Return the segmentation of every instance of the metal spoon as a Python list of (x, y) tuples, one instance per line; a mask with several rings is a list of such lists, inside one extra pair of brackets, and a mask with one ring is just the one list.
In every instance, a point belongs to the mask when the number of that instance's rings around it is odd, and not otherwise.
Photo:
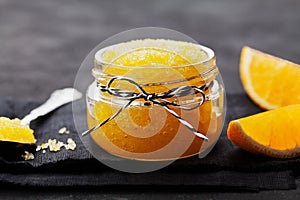
[(34, 120), (39, 117), (47, 114), (59, 107), (65, 104), (76, 100), (81, 98), (83, 96), (80, 92), (73, 88), (64, 88), (66, 89), (62, 89), (56, 90), (52, 93), (47, 101), (38, 107), (33, 110), (21, 120), (21, 125), (29, 125), (32, 120)]

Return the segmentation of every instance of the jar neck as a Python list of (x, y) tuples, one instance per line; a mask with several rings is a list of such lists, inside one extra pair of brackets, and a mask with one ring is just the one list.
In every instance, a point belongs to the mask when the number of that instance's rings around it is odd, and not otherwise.
[[(176, 53), (184, 54), (179, 58), (190, 56), (190, 61), (194, 61), (192, 64), (175, 66), (168, 66), (156, 64), (137, 66), (125, 66), (114, 63), (113, 61), (125, 54), (120, 49), (125, 46), (120, 44), (107, 47), (100, 50), (95, 54), (94, 67), (92, 71), (92, 74), (97, 82), (103, 85), (107, 85), (109, 81), (115, 77), (123, 77), (131, 79), (144, 88), (146, 91), (151, 93), (164, 92), (177, 87), (189, 85), (197, 87), (213, 81), (219, 72), (216, 63), (216, 58), (214, 52), (210, 49), (201, 45), (175, 41), (164, 41), (173, 45), (178, 43), (179, 46), (183, 44), (191, 46), (190, 53), (185, 48), (185, 51), (179, 48), (171, 48), (178, 49)], [(117, 86), (121, 89), (130, 89), (128, 84), (121, 82), (118, 84), (114, 84), (113, 87)], [(153, 45), (157, 45), (157, 43), (162, 42), (162, 40), (152, 40), (154, 41)], [(134, 41), (126, 43), (130, 46), (133, 43), (140, 43)], [(112, 57), (114, 56), (118, 58), (115, 58), (106, 59), (105, 57)], [(134, 49), (130, 50), (128, 51), (134, 52)], [(137, 48), (141, 50), (141, 47)], [(111, 49), (117, 49), (114, 51)], [(170, 49), (165, 51), (171, 51)]]

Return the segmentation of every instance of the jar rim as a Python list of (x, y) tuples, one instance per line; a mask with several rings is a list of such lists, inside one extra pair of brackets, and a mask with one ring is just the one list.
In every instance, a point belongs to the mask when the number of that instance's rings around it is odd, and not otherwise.
[[(161, 69), (168, 68), (175, 68), (192, 67), (196, 65), (204, 65), (212, 61), (213, 60), (215, 60), (215, 55), (214, 51), (210, 48), (207, 47), (199, 44), (191, 43), (192, 44), (197, 46), (200, 50), (204, 51), (207, 55), (207, 57), (197, 62), (195, 62), (183, 65), (173, 66), (158, 65), (155, 67)], [(122, 68), (127, 69), (135, 68), (138, 66), (132, 66), (116, 64), (109, 62), (105, 61), (102, 56), (105, 51), (118, 45), (119, 44), (115, 44), (113, 45), (107, 46), (97, 51), (94, 57), (96, 63), (102, 65), (108, 65), (114, 67)], [(204, 74), (211, 70), (211, 68), (215, 67), (214, 65), (212, 66), (207, 68), (207, 70), (205, 70), (201, 73), (205, 73)], [(147, 68), (151, 68), (154, 66), (145, 65), (140, 67)]]

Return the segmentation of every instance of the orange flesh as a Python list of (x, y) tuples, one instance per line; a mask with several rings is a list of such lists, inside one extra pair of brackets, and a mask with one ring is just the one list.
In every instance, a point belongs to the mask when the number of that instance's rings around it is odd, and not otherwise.
[[(95, 142), (110, 153), (123, 157), (137, 159), (174, 159), (193, 155), (199, 153), (204, 140), (197, 137), (189, 130), (185, 127), (172, 115), (161, 106), (153, 105), (148, 106), (131, 106), (127, 108), (114, 119), (91, 134)], [(191, 66), (180, 68), (172, 68), (172, 66), (189, 65), (190, 63), (189, 59), (172, 52), (157, 48), (145, 48), (134, 50), (118, 56), (111, 52), (109, 52), (112, 56), (116, 57), (112, 63), (117, 64), (135, 67), (137, 68), (122, 68), (111, 66), (107, 68), (103, 67), (103, 71), (108, 74), (121, 75), (144, 78), (138, 81), (145, 83), (157, 82), (157, 80), (164, 81), (176, 80), (186, 78), (195, 75), (199, 75), (199, 69)], [(175, 112), (180, 115), (202, 133), (208, 136), (210, 140), (209, 144), (215, 143), (221, 128), (223, 116), (216, 116), (212, 109), (213, 105), (213, 101), (206, 101), (203, 105), (198, 108), (191, 111), (185, 111), (171, 107)], [(95, 103), (93, 110), (94, 118), (88, 110), (88, 126), (92, 127), (108, 118), (120, 108), (120, 106), (99, 101)], [(148, 92), (160, 93), (182, 85), (201, 85), (206, 82), (201, 77), (191, 82), (182, 82), (177, 84), (161, 86), (148, 86), (142, 87)], [(121, 82), (112, 86), (136, 92), (135, 88), (125, 82)], [(155, 66), (169, 66), (171, 67), (163, 68), (158, 71)], [(100, 83), (106, 84), (105, 79)], [(147, 69), (142, 67), (147, 65)]]
[(18, 119), (11, 119), (4, 117), (0, 117), (0, 141), (16, 142), (18, 143), (31, 144), (35, 143), (35, 139), (33, 134), (33, 130), (28, 127), (29, 126), (24, 126), (19, 123), (22, 122)]
[(300, 66), (286, 60), (252, 49), (248, 47), (244, 47), (241, 54), (240, 73), (241, 79), (244, 87), (249, 96), (261, 107), (265, 109), (273, 109), (288, 105), (300, 103)]
[(300, 115), (300, 105), (291, 105), (274, 110), (257, 114), (255, 115), (243, 118), (230, 122), (228, 129), (228, 137), (232, 142), (236, 144), (240, 147), (246, 150), (253, 152), (280, 158), (293, 157), (300, 154), (300, 129), (298, 124)]

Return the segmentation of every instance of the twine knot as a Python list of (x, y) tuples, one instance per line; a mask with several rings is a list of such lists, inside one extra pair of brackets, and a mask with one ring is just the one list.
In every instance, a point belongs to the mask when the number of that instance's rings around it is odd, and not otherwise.
[[(199, 87), (193, 86), (181, 86), (177, 88), (168, 91), (164, 93), (147, 93), (143, 88), (143, 87), (133, 80), (129, 78), (116, 76), (111, 79), (106, 85), (102, 85), (97, 83), (100, 88), (101, 92), (106, 92), (114, 96), (122, 98), (124, 100), (128, 100), (128, 102), (122, 106), (119, 110), (110, 117), (89, 130), (86, 131), (81, 135), (84, 136), (97, 129), (113, 119), (118, 115), (134, 101), (138, 99), (143, 99), (146, 101), (150, 101), (154, 104), (162, 106), (164, 108), (171, 114), (178, 119), (180, 123), (181, 123), (194, 133), (197, 136), (207, 141), (208, 141), (208, 138), (197, 130), (189, 123), (185, 120), (180, 117), (176, 112), (172, 110), (169, 106), (173, 106), (185, 110), (192, 110), (201, 106), (205, 102), (206, 98), (204, 91), (205, 91), (210, 87), (211, 83), (206, 84)], [(167, 100), (170, 98), (184, 97), (183, 96), (191, 95), (193, 94), (200, 94), (201, 98), (199, 102), (197, 102), (195, 106), (189, 107)], [(125, 81), (130, 83), (134, 85), (138, 90), (138, 92), (123, 90), (110, 87), (116, 81)]]

